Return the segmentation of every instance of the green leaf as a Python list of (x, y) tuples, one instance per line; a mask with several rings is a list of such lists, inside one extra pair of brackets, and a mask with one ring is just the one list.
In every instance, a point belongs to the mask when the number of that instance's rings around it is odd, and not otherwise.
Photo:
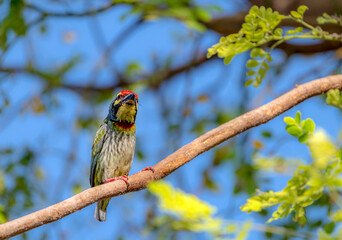
[(303, 14), (307, 11), (305, 10), (308, 10), (308, 7), (304, 5), (302, 5), (298, 7), (297, 12), (302, 15), (305, 15)]
[(242, 29), (243, 29), (245, 33), (252, 33), (254, 28), (252, 24), (250, 23), (243, 23), (242, 25)]
[(259, 11), (258, 15), (260, 16), (264, 16), (265, 14), (266, 8), (263, 6), (262, 5), (259, 9)]
[(340, 24), (341, 26), (341, 17), (331, 16), (329, 14), (325, 13), (322, 14), (324, 15), (317, 18), (317, 22), (320, 24), (332, 23), (333, 24)]
[(341, 94), (339, 89), (333, 89), (328, 91), (326, 100), (327, 104), (338, 108), (341, 109), (342, 109), (342, 101)]
[(315, 36), (320, 36), (322, 32), (322, 30), (317, 28), (316, 28), (312, 30), (312, 34)]
[(79, 193), (83, 190), (82, 186), (80, 184), (76, 184), (73, 188), (73, 194), (75, 194), (75, 195)]
[(307, 219), (305, 215), (301, 215), (303, 216), (300, 216), (297, 218), (294, 219), (297, 220), (303, 228), (303, 226), (304, 226), (307, 221)]
[(326, 13), (323, 13), (323, 17), (327, 19), (331, 18), (331, 17), (328, 13), (324, 12)]
[(270, 69), (268, 64), (265, 60), (262, 64), (262, 65), (267, 72), (269, 69)]
[(301, 27), (297, 27), (297, 28), (292, 30), (288, 30), (285, 35), (291, 35), (299, 33), (303, 33), (303, 28)]
[(280, 37), (282, 36), (283, 32), (284, 31), (280, 28), (278, 28), (274, 31), (274, 35)]
[(298, 110), (295, 116), (295, 118), (296, 124), (298, 124), (299, 125), (301, 121), (301, 112), (299, 111)]
[(253, 33), (253, 38), (251, 40), (255, 42), (256, 41), (260, 41), (264, 38), (265, 30), (259, 29), (254, 32)]
[(258, 70), (258, 74), (260, 77), (260, 82), (261, 84), (261, 80), (265, 78), (266, 72), (267, 71), (263, 68), (261, 68)]
[(253, 79), (249, 79), (245, 81), (244, 86), (246, 86), (246, 87), (251, 85), (252, 84), (254, 80)]
[(341, 222), (342, 220), (342, 209), (340, 209), (335, 212), (331, 213), (330, 218), (332, 221), (337, 222)]
[(271, 138), (272, 137), (272, 133), (268, 131), (263, 131), (262, 134), (263, 137), (267, 138)]
[(284, 122), (288, 125), (295, 125), (296, 123), (295, 119), (291, 117), (284, 117)]
[(256, 74), (256, 71), (252, 70), (249, 70), (246, 74), (247, 78), (248, 76), (252, 76)]
[(252, 48), (250, 55), (252, 58), (263, 57), (265, 54), (266, 53), (263, 49), (259, 48), (254, 48), (253, 50)]
[(295, 218), (295, 221), (297, 221), (302, 225), (304, 225), (306, 221), (305, 213), (305, 209), (304, 208), (297, 205), (295, 209), (296, 212), (295, 216), (294, 220)]
[(259, 11), (259, 10), (258, 6), (254, 6), (256, 5), (252, 6), (252, 7), (249, 12), (249, 14), (256, 17), (258, 15)]
[(224, 58), (224, 64), (227, 64), (225, 65), (229, 64), (235, 55), (230, 55)]
[(311, 133), (306, 133), (302, 135), (298, 138), (298, 140), (300, 143), (304, 143), (308, 142), (308, 141), (312, 135)]
[(309, 118), (301, 122), (301, 126), (304, 131), (308, 133), (313, 133), (315, 130), (315, 124), (313, 120)]
[(260, 82), (260, 77), (257, 76), (255, 79), (253, 86), (257, 88), (259, 87), (261, 80)]
[(266, 59), (270, 62), (274, 61), (273, 60), (270, 54), (266, 54)]
[(329, 223), (324, 226), (324, 230), (327, 234), (331, 234), (334, 230), (335, 226), (335, 222), (331, 222)]
[(262, 80), (261, 76), (262, 75), (258, 74), (255, 79), (255, 86), (257, 87), (261, 84)]
[(303, 18), (301, 17), (303, 16), (299, 13), (295, 11), (292, 11), (290, 12), (293, 17), (299, 19)]
[(288, 125), (286, 128), (286, 129), (290, 135), (297, 137), (299, 137), (303, 134), (303, 130), (299, 127), (295, 125)]
[(2, 205), (0, 205), (0, 224), (2, 224), (6, 222), (7, 222), (6, 216), (5, 216), (3, 212), (4, 212), (4, 209)]
[(218, 186), (213, 179), (209, 174), (209, 173), (207, 170), (203, 172), (204, 182), (204, 186), (211, 190), (217, 191), (219, 188)]
[(254, 59), (249, 59), (246, 65), (247, 68), (253, 68), (258, 66), (259, 65), (259, 61), (258, 61)]
[(316, 21), (319, 23), (317, 24), (322, 24), (326, 23), (326, 21), (323, 17), (319, 16), (321, 17), (318, 17)]

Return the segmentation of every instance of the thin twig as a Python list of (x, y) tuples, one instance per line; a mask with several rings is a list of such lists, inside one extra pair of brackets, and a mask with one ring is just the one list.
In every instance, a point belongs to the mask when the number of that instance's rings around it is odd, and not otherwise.
[(56, 12), (50, 12), (39, 7), (35, 5), (30, 4), (26, 4), (26, 7), (39, 13), (46, 17), (85, 17), (95, 15), (106, 11), (111, 9), (113, 6), (122, 4), (129, 5), (134, 5), (140, 2), (138, 1), (133, 1), (133, 0), (128, 3), (124, 3), (116, 2), (113, 1), (109, 4), (100, 8), (83, 12), (78, 13), (76, 12), (66, 12), (62, 13)]

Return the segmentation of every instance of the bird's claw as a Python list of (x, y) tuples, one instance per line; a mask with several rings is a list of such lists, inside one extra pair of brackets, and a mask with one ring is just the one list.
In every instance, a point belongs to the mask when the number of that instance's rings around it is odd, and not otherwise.
[(153, 172), (154, 174), (155, 171), (153, 167), (146, 167), (140, 171), (145, 171), (149, 170)]
[(153, 167), (145, 167), (145, 168), (134, 174), (132, 176), (144, 171), (150, 170), (151, 171), (154, 173), (155, 171)]
[(107, 183), (112, 182), (117, 180), (121, 180), (125, 182), (127, 184), (127, 188), (128, 188), (130, 184), (129, 185), (128, 178), (127, 176), (119, 176), (121, 177), (117, 177), (105, 180), (104, 183)]

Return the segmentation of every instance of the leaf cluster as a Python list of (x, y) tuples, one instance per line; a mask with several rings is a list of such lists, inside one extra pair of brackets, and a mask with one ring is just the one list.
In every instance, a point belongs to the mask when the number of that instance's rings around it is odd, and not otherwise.
[[(271, 54), (272, 50), (282, 43), (289, 40), (296, 39), (316, 39), (337, 41), (341, 41), (340, 36), (323, 31), (319, 26), (315, 27), (304, 21), (304, 14), (308, 8), (302, 4), (296, 11), (291, 11), (289, 15), (283, 15), (269, 8), (253, 6), (245, 17), (245, 21), (238, 33), (231, 34), (221, 38), (219, 42), (208, 49), (207, 57), (209, 58), (216, 54), (220, 58), (224, 58), (224, 63), (229, 64), (236, 55), (252, 50), (251, 54), (251, 58), (246, 65), (250, 70), (245, 74), (248, 78), (244, 85), (248, 86), (252, 84), (256, 87), (260, 85), (266, 74), (269, 69), (269, 63), (272, 62)], [(278, 27), (282, 20), (288, 19), (300, 24), (301, 26), (284, 32), (282, 28)], [(340, 24), (340, 18), (336, 17), (332, 17), (327, 14), (325, 14), (317, 19), (318, 24), (331, 23)], [(267, 45), (271, 46), (266, 52), (262, 47)]]
[(273, 60), (269, 52), (264, 51), (262, 48), (253, 48), (250, 54), (251, 59), (248, 60), (246, 66), (249, 70), (246, 74), (247, 77), (252, 77), (245, 81), (245, 86), (250, 86), (248, 85), (254, 84), (255, 87), (257, 87), (262, 83), (262, 79), (264, 79), (267, 71), (269, 70), (269, 62), (272, 62)]
[(216, 54), (221, 58), (224, 58), (225, 64), (229, 64), (233, 57), (239, 54), (261, 45), (265, 43), (267, 39), (272, 39), (272, 35), (281, 36), (282, 30), (276, 27), (281, 21), (285, 17), (277, 12), (269, 8), (253, 6), (250, 10), (248, 14), (245, 18), (245, 23), (243, 23), (242, 27), (238, 33), (231, 34), (226, 37), (222, 37), (219, 43), (215, 45), (208, 49), (207, 57), (210, 57)]
[(301, 118), (301, 113), (298, 111), (295, 116), (295, 118), (287, 117), (284, 118), (284, 122), (287, 124), (286, 129), (287, 132), (291, 135), (297, 137), (300, 143), (304, 143), (308, 142), (308, 141), (313, 134), (315, 130), (315, 124), (312, 119), (308, 118), (308, 119), (302, 121)]
[[(329, 196), (334, 199), (335, 203), (340, 202), (340, 197), (336, 193), (336, 189), (342, 188), (342, 163), (341, 152), (338, 147), (333, 144), (330, 139), (322, 129), (314, 133), (315, 125), (311, 119), (301, 120), (301, 115), (298, 111), (295, 118), (286, 117), (284, 120), (287, 125), (286, 129), (288, 133), (298, 138), (298, 141), (307, 145), (311, 153), (312, 163), (308, 165), (300, 164), (295, 171), (292, 177), (287, 183), (285, 188), (277, 192), (271, 191), (265, 192), (261, 192), (247, 200), (247, 203), (241, 207), (241, 211), (252, 212), (258, 212), (271, 206), (279, 205), (277, 210), (273, 212), (272, 216), (267, 222), (286, 217), (291, 213), (295, 214), (293, 220), (298, 222), (303, 225), (306, 223), (305, 208), (313, 204), (317, 200), (321, 198), (324, 192), (328, 192)], [(331, 221), (339, 221), (341, 215), (339, 211), (331, 214)]]
[(265, 172), (269, 171), (270, 172), (284, 173), (287, 172), (294, 172), (290, 170), (295, 170), (298, 166), (303, 164), (304, 162), (300, 159), (290, 159), (279, 156), (267, 157), (263, 156), (259, 154), (255, 154), (252, 158), (253, 163), (253, 167), (257, 170), (261, 170)]
[(335, 16), (337, 15), (332, 16), (326, 13), (325, 12), (322, 16), (317, 18), (317, 21), (318, 23), (323, 25), (324, 24), (330, 23), (333, 24), (337, 24), (342, 26), (342, 17), (340, 16)]
[(339, 90), (340, 89), (332, 89), (327, 92), (327, 96), (326, 100), (327, 104), (338, 108), (342, 110), (342, 95)]
[(158, 200), (158, 206), (161, 211), (167, 214), (166, 216), (159, 216), (154, 219), (152, 224), (154, 228), (161, 229), (165, 232), (167, 227), (171, 231), (186, 231), (194, 233), (204, 232), (208, 234), (211, 239), (222, 239), (223, 235), (235, 236), (236, 239), (246, 239), (251, 228), (252, 223), (246, 222), (243, 224), (239, 224), (232, 222), (228, 222), (223, 219), (214, 216), (216, 211), (215, 208), (207, 203), (200, 200), (195, 196), (174, 188), (169, 184), (163, 181), (159, 181), (157, 182), (153, 182), (148, 185), (149, 192), (156, 196)]

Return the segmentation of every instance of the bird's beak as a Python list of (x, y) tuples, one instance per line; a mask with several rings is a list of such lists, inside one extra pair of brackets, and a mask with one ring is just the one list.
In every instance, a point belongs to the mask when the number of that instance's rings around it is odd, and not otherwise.
[(126, 98), (122, 100), (122, 104), (135, 105), (136, 105), (137, 101), (137, 99), (134, 93), (132, 93), (127, 96), (126, 97)]

